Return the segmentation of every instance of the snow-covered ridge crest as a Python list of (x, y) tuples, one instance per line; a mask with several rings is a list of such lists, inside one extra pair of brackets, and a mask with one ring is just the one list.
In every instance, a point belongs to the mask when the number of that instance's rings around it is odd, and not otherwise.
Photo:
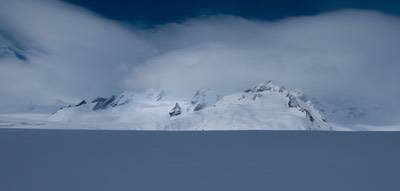
[[(326, 119), (321, 113), (318, 109), (315, 108), (311, 101), (307, 99), (307, 98), (303, 92), (297, 89), (288, 89), (283, 86), (276, 85), (271, 81), (266, 81), (259, 84), (251, 89), (245, 90), (246, 93), (251, 95), (253, 100), (263, 96), (263, 93), (274, 93), (287, 98), (288, 100), (287, 106), (291, 109), (294, 109), (305, 114), (309, 122), (315, 127), (322, 129), (327, 129), (332, 130), (332, 126), (328, 124)], [(245, 95), (241, 98), (241, 99), (245, 99)]]
[(275, 130), (332, 130), (332, 128), (326, 121), (326, 120), (301, 91), (289, 89), (272, 83), (271, 81), (267, 81), (247, 90), (233, 94), (221, 96), (215, 91), (207, 89), (202, 89), (195, 92), (194, 96), (189, 99), (168, 97), (163, 91), (157, 91), (153, 90), (144, 92), (125, 92), (118, 96), (112, 96), (108, 98), (97, 98), (91, 101), (84, 100), (78, 104), (64, 108), (60, 110), (50, 117), (50, 121), (59, 121), (82, 122), (86, 123), (95, 122), (102, 122), (129, 123), (133, 129), (152, 130), (260, 130), (264, 129)]
[(95, 111), (99, 110), (103, 110), (116, 107), (134, 103), (137, 102), (155, 102), (159, 101), (163, 98), (165, 94), (163, 91), (153, 90), (149, 90), (142, 92), (138, 92), (126, 91), (117, 96), (116, 95), (112, 95), (109, 97), (98, 97), (90, 100), (89, 102), (87, 98), (81, 101), (77, 104), (73, 106), (74, 105), (69, 105), (60, 109), (59, 111), (61, 111), (67, 109), (75, 108), (80, 107), (85, 107), (89, 110)]

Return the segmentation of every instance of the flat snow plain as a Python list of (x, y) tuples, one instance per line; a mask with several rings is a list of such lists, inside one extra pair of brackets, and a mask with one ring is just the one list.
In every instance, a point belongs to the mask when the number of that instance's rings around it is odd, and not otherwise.
[(335, 132), (307, 131), (205, 131), (190, 132), (163, 131), (119, 131), (19, 129), (0, 129), (0, 190), (15, 191), (35, 190), (46, 191), (60, 191), (83, 190), (90, 191), (129, 190), (183, 190), (188, 191), (220, 190), (235, 191), (273, 190), (308, 191), (313, 190), (336, 191), (353, 191), (400, 190), (400, 151), (400, 132)]
[[(0, 114), (0, 128), (31, 129), (72, 129), (103, 130), (144, 130), (139, 128), (131, 123), (117, 123), (110, 120), (110, 122), (103, 121), (98, 123), (84, 123), (62, 122), (52, 122), (47, 120), (50, 114), (43, 114), (21, 113), (17, 113), (15, 114)], [(400, 125), (366, 125), (362, 124), (352, 125), (341, 125), (332, 123), (330, 124), (334, 127), (334, 131), (400, 131)], [(231, 129), (234, 130), (241, 130), (239, 129)], [(250, 130), (248, 129), (241, 129), (244, 130)], [(274, 130), (272, 129), (265, 129), (268, 130)], [(295, 128), (290, 130), (296, 130)]]

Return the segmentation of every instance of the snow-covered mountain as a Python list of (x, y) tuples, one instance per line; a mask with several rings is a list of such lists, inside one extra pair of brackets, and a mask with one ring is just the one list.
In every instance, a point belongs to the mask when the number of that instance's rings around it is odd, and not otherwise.
[(61, 109), (55, 113), (50, 117), (50, 121), (99, 124), (102, 123), (120, 123), (129, 124), (129, 129), (156, 130), (259, 130), (263, 129), (274, 130), (332, 130), (332, 127), (301, 91), (289, 89), (276, 85), (269, 81), (267, 81), (247, 90), (233, 94), (221, 96), (215, 91), (206, 89), (198, 90), (191, 99), (187, 99), (171, 97), (161, 91), (129, 92), (125, 92), (118, 96), (112, 96), (108, 98), (98, 98), (90, 100), (84, 100), (73, 106), (71, 105)]

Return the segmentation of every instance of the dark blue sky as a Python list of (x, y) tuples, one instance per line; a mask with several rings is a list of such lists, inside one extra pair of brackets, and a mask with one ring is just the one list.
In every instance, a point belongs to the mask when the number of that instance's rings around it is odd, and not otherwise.
[(400, 1), (396, 0), (311, 0), (231, 0), (227, 1), (209, 0), (142, 0), (138, 1), (126, 0), (115, 0), (111, 1), (99, 0), (63, 0), (75, 4), (82, 6), (106, 17), (117, 20), (146, 24), (159, 24), (183, 20), (186, 18), (195, 17), (200, 15), (221, 14), (229, 14), (248, 18), (266, 20), (277, 19), (290, 16), (309, 15), (317, 14), (321, 12), (347, 8), (376, 10), (390, 14), (400, 15)]

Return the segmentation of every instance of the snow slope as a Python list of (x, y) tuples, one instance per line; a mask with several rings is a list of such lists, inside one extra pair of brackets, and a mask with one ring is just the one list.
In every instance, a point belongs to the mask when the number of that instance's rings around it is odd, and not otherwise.
[(130, 129), (153, 130), (260, 130), (264, 129), (273, 130), (332, 130), (331, 125), (327, 123), (325, 119), (300, 90), (290, 90), (267, 81), (243, 92), (222, 96), (218, 95), (215, 91), (205, 89), (197, 91), (193, 97), (189, 100), (179, 98), (169, 97), (162, 91), (130, 92), (125, 92), (118, 96), (112, 96), (108, 98), (97, 98), (90, 101), (84, 100), (76, 105), (63, 108), (51, 116), (49, 120), (53, 122), (59, 122), (75, 124), (90, 124), (99, 128), (102, 125), (112, 123), (125, 124), (124, 127)]

